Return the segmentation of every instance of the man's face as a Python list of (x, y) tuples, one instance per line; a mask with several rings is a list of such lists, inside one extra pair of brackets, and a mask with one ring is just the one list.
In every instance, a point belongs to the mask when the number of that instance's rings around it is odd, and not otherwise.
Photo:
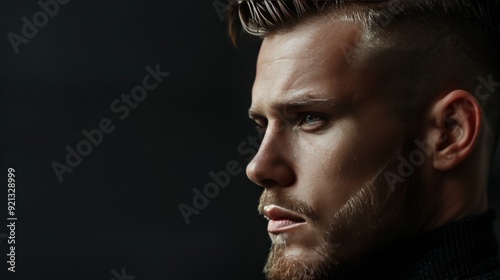
[(379, 69), (360, 63), (352, 66), (344, 54), (350, 46), (354, 46), (360, 31), (354, 23), (325, 21), (302, 25), (291, 31), (270, 36), (264, 39), (257, 63), (257, 73), (252, 95), (250, 115), (265, 132), (259, 151), (247, 168), (247, 176), (257, 184), (264, 187), (259, 210), (270, 219), (268, 229), (273, 245), (265, 271), (269, 279), (301, 279), (307, 275), (317, 277), (327, 270), (335, 270), (355, 261), (357, 257), (367, 250), (375, 238), (382, 238), (387, 231), (397, 235), (391, 225), (396, 219), (405, 214), (400, 211), (406, 196), (391, 189), (382, 176), (383, 171), (393, 167), (394, 159), (403, 150), (404, 126), (394, 115), (382, 91), (388, 77), (381, 77)]

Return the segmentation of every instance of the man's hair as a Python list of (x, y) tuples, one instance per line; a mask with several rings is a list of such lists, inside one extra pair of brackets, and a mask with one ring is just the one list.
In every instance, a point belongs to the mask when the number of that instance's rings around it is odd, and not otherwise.
[(334, 9), (342, 9), (355, 7), (362, 8), (352, 13), (352, 17), (366, 23), (376, 24), (384, 22), (390, 17), (406, 18), (411, 16), (423, 21), (432, 21), (453, 20), (457, 24), (470, 24), (477, 25), (483, 35), (493, 40), (498, 41), (496, 34), (499, 26), (498, 9), (500, 4), (498, 0), (367, 0), (363, 1), (347, 0), (238, 0), (232, 0), (228, 15), (230, 35), (235, 43), (241, 26), (249, 34), (262, 37), (280, 30), (286, 30), (309, 18), (329, 13)]
[[(387, 91), (392, 93), (390, 99), (400, 116), (408, 122), (415, 121), (418, 110), (439, 93), (439, 83), (448, 78), (476, 96), (485, 113), (486, 125), (490, 127), (492, 132), (496, 131), (500, 99), (497, 92), (487, 92), (483, 85), (482, 91), (477, 91), (479, 85), (486, 80), (499, 81), (500, 53), (499, 35), (500, 23), (500, 0), (399, 0), (365, 1), (333, 0), (328, 1), (308, 0), (287, 0), (265, 1), (247, 0), (249, 1), (233, 1), (228, 13), (229, 33), (235, 45), (241, 30), (261, 38), (276, 34), (290, 32), (298, 25), (326, 18), (352, 22), (358, 25), (363, 33), (352, 58), (354, 64), (368, 58), (377, 64), (391, 65), (393, 75), (398, 81), (392, 82)], [(490, 139), (489, 146), (496, 140)]]

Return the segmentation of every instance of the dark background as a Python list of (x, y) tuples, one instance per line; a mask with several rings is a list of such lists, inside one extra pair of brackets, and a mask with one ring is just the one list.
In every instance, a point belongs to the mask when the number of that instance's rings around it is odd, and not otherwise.
[[(208, 173), (224, 170), (229, 161), (236, 160), (244, 170), (247, 156), (238, 153), (237, 147), (253, 133), (247, 115), (259, 41), (247, 39), (237, 48), (233, 47), (226, 32), (226, 22), (220, 18), (212, 0), (200, 1), (172, 0), (165, 1), (129, 0), (88, 1), (72, 0), (67, 5), (59, 5), (59, 12), (15, 53), (7, 37), (9, 32), (22, 35), (23, 15), (31, 21), (34, 13), (41, 10), (36, 1), (3, 0), (0, 4), (0, 155), (1, 177), (5, 179), (0, 194), (0, 233), (7, 233), (7, 167), (16, 168), (16, 273), (7, 273), (6, 255), (8, 251), (7, 239), (0, 239), (0, 279), (113, 279), (113, 269), (121, 274), (122, 267), (134, 279), (263, 279), (261, 272), (269, 246), (265, 220), (257, 214), (256, 207), (261, 190), (246, 179), (244, 172), (232, 177), (230, 183), (187, 225), (178, 210), (180, 202), (192, 206), (193, 188), (202, 189), (211, 179)], [(55, 161), (65, 164), (67, 144), (74, 148), (85, 138), (81, 131), (95, 129), (102, 118), (110, 118), (117, 127), (71, 172), (63, 174), (63, 183), (59, 182), (51, 165)], [(154, 68), (157, 64), (170, 75), (121, 121), (109, 106), (123, 93), (129, 94), (134, 86), (141, 84), (148, 65)], [(492, 188), (493, 207), (497, 205), (498, 191)], [(493, 176), (492, 185), (499, 179)]]

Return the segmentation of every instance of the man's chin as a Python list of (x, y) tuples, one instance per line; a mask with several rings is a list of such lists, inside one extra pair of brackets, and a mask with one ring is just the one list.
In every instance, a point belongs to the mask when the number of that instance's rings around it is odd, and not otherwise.
[(326, 279), (331, 276), (335, 269), (334, 265), (336, 262), (329, 257), (328, 250), (324, 245), (320, 245), (313, 247), (307, 247), (299, 242), (294, 242), (288, 239), (290, 237), (285, 234), (280, 234), (273, 237), (273, 244), (264, 271), (268, 280), (280, 280), (285, 279), (289, 280), (310, 279)]

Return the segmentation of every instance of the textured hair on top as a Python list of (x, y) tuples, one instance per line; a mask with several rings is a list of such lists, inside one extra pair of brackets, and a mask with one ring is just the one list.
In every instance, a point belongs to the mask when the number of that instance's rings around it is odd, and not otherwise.
[(460, 21), (475, 24), (488, 39), (498, 42), (497, 33), (500, 27), (500, 1), (496, 0), (367, 0), (363, 1), (347, 0), (230, 0), (231, 8), (228, 13), (229, 25), (229, 32), (233, 42), (237, 41), (238, 32), (242, 29), (253, 36), (264, 37), (277, 31), (288, 29), (310, 17), (320, 16), (328, 13), (335, 9), (349, 8), (356, 7), (360, 9), (351, 9), (351, 15), (361, 21), (367, 23), (383, 22), (389, 16), (395, 16), (401, 13), (391, 13), (394, 9), (402, 12), (401, 17), (418, 14), (420, 20), (435, 18), (453, 18)]

